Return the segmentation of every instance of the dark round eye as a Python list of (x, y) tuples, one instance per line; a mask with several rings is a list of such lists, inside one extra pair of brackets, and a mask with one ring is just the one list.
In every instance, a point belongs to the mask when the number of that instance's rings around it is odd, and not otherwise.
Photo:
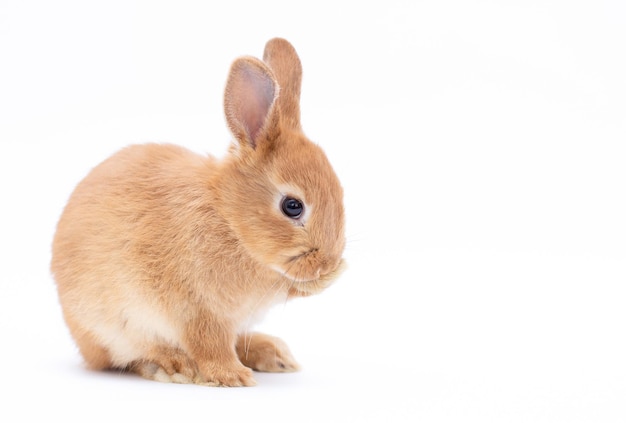
[(300, 200), (290, 197), (285, 197), (282, 201), (281, 206), (282, 212), (288, 217), (294, 219), (298, 219), (302, 215), (304, 206)]

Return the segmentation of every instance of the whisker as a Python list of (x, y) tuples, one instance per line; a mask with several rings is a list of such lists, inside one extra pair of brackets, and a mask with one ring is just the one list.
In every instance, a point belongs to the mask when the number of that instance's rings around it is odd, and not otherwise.
[[(296, 263), (296, 260), (293, 260), (290, 264), (285, 273), (286, 273), (287, 279), (289, 280), (290, 284), (288, 291), (293, 290), (297, 282), (297, 277), (295, 277), (299, 275), (295, 275), (290, 277), (287, 275), (292, 272), (291, 271), (293, 267)], [(285, 301), (284, 305), (286, 306), (287, 301), (288, 299), (288, 295), (285, 299)]]

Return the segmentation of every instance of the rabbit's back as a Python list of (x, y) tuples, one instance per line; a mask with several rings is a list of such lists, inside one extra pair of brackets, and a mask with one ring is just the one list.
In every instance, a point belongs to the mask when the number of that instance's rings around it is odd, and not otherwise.
[[(53, 244), (52, 270), (55, 276), (65, 318), (75, 338), (92, 337), (107, 350), (110, 362), (105, 367), (128, 363), (145, 355), (141, 347), (157, 341), (177, 346), (181, 329), (171, 311), (175, 304), (184, 305), (184, 300), (189, 300), (190, 287), (171, 284), (178, 277), (172, 273), (192, 272), (193, 260), (182, 248), (191, 253), (198, 225), (189, 223), (197, 213), (204, 213), (204, 224), (209, 225), (212, 214), (210, 192), (202, 182), (210, 179), (213, 165), (212, 159), (197, 155), (183, 148), (171, 145), (147, 144), (132, 146), (122, 150), (93, 169), (74, 191), (60, 219)], [(212, 234), (219, 237), (219, 224)]]

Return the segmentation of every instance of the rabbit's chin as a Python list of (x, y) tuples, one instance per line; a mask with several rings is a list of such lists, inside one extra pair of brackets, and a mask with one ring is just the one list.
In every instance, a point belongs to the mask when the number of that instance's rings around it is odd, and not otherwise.
[(345, 259), (341, 259), (338, 265), (334, 270), (322, 275), (318, 275), (315, 277), (307, 279), (293, 277), (281, 269), (276, 266), (274, 269), (288, 279), (293, 282), (292, 288), (304, 294), (315, 294), (320, 292), (328, 287), (346, 270), (347, 266)]

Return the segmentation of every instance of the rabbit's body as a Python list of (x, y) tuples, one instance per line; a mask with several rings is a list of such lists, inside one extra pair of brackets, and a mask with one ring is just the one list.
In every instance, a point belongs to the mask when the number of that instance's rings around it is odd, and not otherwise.
[[(238, 142), (224, 160), (204, 157), (173, 145), (150, 144), (127, 147), (100, 164), (76, 187), (59, 222), (53, 246), (52, 266), (66, 322), (87, 363), (93, 368), (124, 368), (156, 380), (234, 386), (255, 384), (249, 368), (267, 371), (292, 371), (298, 368), (286, 346), (279, 339), (248, 331), (248, 327), (272, 305), (293, 296), (309, 295), (323, 290), (342, 269), (343, 233), (343, 210), (340, 186), (322, 151), (304, 137), (299, 129), (299, 113), (280, 111), (294, 106), (286, 103), (299, 95), (299, 80), (295, 95), (285, 88), (283, 104), (277, 98), (278, 84), (268, 68), (255, 59), (244, 58), (234, 63), (226, 90), (225, 104), (227, 120)], [(269, 42), (265, 54), (294, 62), (298, 57), (286, 41), (278, 39)], [(301, 215), (293, 215), (300, 200), (306, 205)], [(272, 67), (279, 82), (286, 77)], [(299, 200), (283, 205), (294, 196)]]

